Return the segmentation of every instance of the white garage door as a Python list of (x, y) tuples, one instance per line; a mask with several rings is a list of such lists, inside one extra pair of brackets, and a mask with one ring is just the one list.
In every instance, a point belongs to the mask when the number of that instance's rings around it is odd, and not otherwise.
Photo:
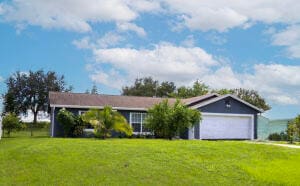
[(223, 114), (203, 114), (203, 120), (201, 121), (200, 128), (200, 139), (253, 139), (253, 122), (252, 115), (245, 115)]

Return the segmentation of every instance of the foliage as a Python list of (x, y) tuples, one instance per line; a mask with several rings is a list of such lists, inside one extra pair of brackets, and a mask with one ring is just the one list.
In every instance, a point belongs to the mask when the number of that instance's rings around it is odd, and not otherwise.
[(60, 110), (57, 115), (56, 118), (58, 122), (59, 122), (62, 127), (64, 132), (64, 136), (67, 137), (67, 136), (71, 136), (72, 132), (72, 130), (74, 127), (76, 123), (75, 122), (75, 116), (74, 114), (70, 112), (65, 109), (60, 109)]
[(187, 98), (199, 96), (207, 94), (209, 91), (209, 87), (203, 83), (202, 83), (197, 80), (198, 81), (195, 81), (192, 87), (188, 87), (184, 86), (179, 87), (172, 95), (172, 97), (181, 98)]
[(298, 115), (295, 119), (289, 122), (288, 125), (287, 131), (288, 137), (289, 142), (292, 143), (295, 141), (300, 141), (300, 115)]
[(83, 136), (84, 129), (86, 125), (86, 123), (82, 120), (81, 116), (74, 115), (73, 113), (66, 110), (67, 109), (62, 109), (58, 112), (57, 117), (57, 119), (60, 124), (62, 125), (65, 137), (78, 137)]
[(265, 111), (270, 110), (271, 108), (271, 106), (267, 104), (264, 98), (260, 96), (258, 92), (254, 90), (249, 90), (240, 88), (238, 89), (226, 89), (214, 90), (213, 92), (223, 95), (228, 94), (233, 94), (237, 96), (239, 98), (261, 109)]
[(98, 90), (96, 85), (94, 84), (91, 90), (91, 94), (98, 94)]
[(282, 132), (280, 133), (273, 133), (268, 136), (268, 139), (272, 141), (286, 141), (288, 139), (288, 135), (286, 133)]
[(171, 93), (172, 93), (175, 91), (176, 87), (173, 82), (167, 82), (169, 81), (162, 82), (160, 85), (159, 82), (157, 80), (153, 80), (153, 78), (151, 77), (146, 77), (142, 78), (137, 78), (132, 86), (126, 86), (122, 88), (122, 95), (133, 96), (137, 96), (158, 97), (170, 97)]
[(58, 76), (54, 71), (45, 72), (42, 70), (35, 71), (37, 72), (30, 71), (27, 73), (17, 72), (12, 75), (6, 80), (7, 92), (4, 96), (4, 113), (11, 112), (16, 112), (16, 114), (22, 113), (26, 114), (28, 110), (32, 110), (34, 117), (34, 123), (38, 122), (37, 121), (37, 117), (38, 111), (42, 111), (46, 112), (48, 108), (47, 107), (48, 97), (49, 91), (70, 91), (65, 89), (65, 85), (64, 76)]
[(30, 122), (26, 123), (23, 124), (25, 124), (27, 128), (34, 127), (32, 128), (38, 129), (49, 128), (50, 126), (50, 122), (38, 122), (36, 123)]
[(104, 139), (111, 136), (112, 131), (114, 131), (126, 134), (127, 136), (131, 136), (132, 134), (132, 130), (130, 126), (127, 122), (125, 118), (118, 112), (117, 111), (113, 111), (111, 107), (109, 106), (105, 106), (103, 110), (96, 109), (92, 109), (82, 115), (82, 117), (83, 121), (87, 122), (93, 125), (94, 129), (95, 137), (100, 137)]
[(201, 120), (201, 115), (199, 111), (191, 109), (184, 105), (178, 100), (171, 106), (169, 105), (168, 100), (164, 100), (164, 101), (160, 103), (155, 105), (148, 110), (148, 114), (146, 120), (146, 125), (150, 130), (154, 132), (155, 136), (160, 137), (171, 139), (179, 134), (188, 128), (193, 126)]
[(2, 126), (3, 130), (5, 130), (7, 135), (8, 135), (9, 137), (11, 132), (20, 130), (22, 127), (22, 126), (19, 119), (15, 113), (7, 113), (3, 118), (2, 122)]

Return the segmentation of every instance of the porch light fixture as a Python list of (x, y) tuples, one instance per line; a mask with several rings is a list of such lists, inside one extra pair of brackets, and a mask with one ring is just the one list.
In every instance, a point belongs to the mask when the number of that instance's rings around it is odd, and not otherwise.
[(228, 100), (225, 102), (226, 108), (231, 108), (231, 105), (229, 100)]

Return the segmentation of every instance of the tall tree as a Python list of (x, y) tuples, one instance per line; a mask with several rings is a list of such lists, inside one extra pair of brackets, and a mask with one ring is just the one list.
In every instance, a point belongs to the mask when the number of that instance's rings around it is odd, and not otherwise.
[(198, 81), (195, 81), (192, 87), (188, 87), (184, 86), (179, 87), (172, 95), (172, 97), (181, 98), (187, 98), (199, 96), (207, 94), (209, 91), (209, 87), (203, 83), (197, 80)]
[(176, 90), (176, 86), (175, 86), (174, 82), (170, 82), (167, 81), (163, 82), (162, 82), (157, 89), (156, 96), (161, 97), (170, 97), (172, 93)]
[(90, 93), (93, 94), (98, 94), (98, 90), (96, 85), (94, 84), (92, 88)]
[(146, 77), (144, 78), (137, 78), (132, 86), (126, 86), (122, 88), (122, 95), (135, 96), (146, 96), (151, 97), (156, 96), (157, 92), (157, 89), (159, 85), (158, 81), (152, 79), (154, 78), (150, 77)]
[[(4, 112), (11, 112), (22, 113), (27, 114), (27, 110), (31, 110), (34, 116), (34, 120), (33, 123), (36, 124), (37, 120), (37, 115), (39, 111), (47, 111), (47, 107), (48, 97), (49, 91), (68, 91), (68, 89), (65, 89), (65, 85), (64, 76), (58, 76), (55, 72), (51, 71), (45, 73), (43, 70), (39, 70), (35, 72), (29, 70), (29, 73), (23, 73), (18, 71), (9, 77), (6, 82), (7, 88), (7, 92), (4, 96)], [(13, 95), (14, 99), (10, 96)], [(31, 134), (32, 136), (32, 129)]]
[(271, 106), (266, 103), (265, 99), (261, 96), (260, 96), (258, 92), (254, 90), (250, 90), (241, 88), (237, 89), (224, 89), (216, 90), (212, 91), (222, 95), (229, 94), (233, 94), (240, 98), (241, 99), (265, 111), (272, 109), (271, 108)]

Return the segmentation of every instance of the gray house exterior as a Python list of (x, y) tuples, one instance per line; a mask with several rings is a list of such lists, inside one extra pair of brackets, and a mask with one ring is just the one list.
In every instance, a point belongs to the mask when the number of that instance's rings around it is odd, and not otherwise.
[[(184, 139), (257, 139), (257, 115), (263, 111), (260, 109), (232, 95), (225, 95), (221, 96), (217, 94), (207, 94), (207, 95), (180, 100), (185, 104), (191, 108), (201, 111), (203, 120), (192, 128), (189, 129), (184, 133), (179, 136)], [(56, 116), (60, 109), (64, 108), (77, 115), (81, 114), (92, 108), (102, 109), (103, 107), (108, 105), (122, 114), (133, 128), (135, 134), (150, 134), (144, 127), (144, 120), (149, 108), (165, 99), (166, 98), (139, 97), (135, 96), (94, 95), (88, 94), (70, 93), (49, 92), (49, 103), (51, 110), (51, 137), (58, 137), (63, 136), (63, 131), (61, 126), (56, 119)], [(168, 100), (170, 104), (174, 103), (177, 99), (169, 98)]]

